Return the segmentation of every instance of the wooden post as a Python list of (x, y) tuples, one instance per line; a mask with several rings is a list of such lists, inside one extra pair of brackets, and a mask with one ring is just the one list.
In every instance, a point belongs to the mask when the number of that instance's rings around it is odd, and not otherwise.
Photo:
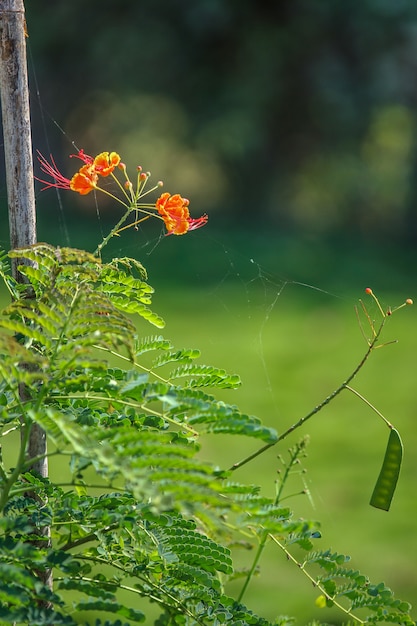
[[(36, 221), (30, 116), (25, 37), (26, 32), (23, 0), (0, 0), (0, 32), (1, 36), (0, 79), (1, 100), (3, 124), (7, 190), (11, 249), (36, 244)], [(32, 426), (28, 450), (29, 459), (46, 454), (46, 439), (44, 431), (36, 425)], [(48, 476), (47, 458), (33, 463), (33, 468), (43, 476)], [(18, 258), (12, 266), (14, 275), (17, 280), (22, 279), (17, 270)]]
[(36, 242), (36, 225), (31, 135), (27, 70), (26, 63), (25, 18), (23, 0), (0, 0), (1, 55), (0, 62), (0, 83), (4, 138), (4, 144), (11, 247), (16, 248), (30, 245)]
[[(0, 32), (1, 38), (0, 79), (1, 100), (3, 124), (7, 190), (11, 249), (36, 244), (36, 220), (32, 152), (31, 131), (25, 38), (26, 32), (23, 0), (0, 0)], [(32, 427), (27, 454), (30, 459), (46, 453), (46, 438), (43, 430), (35, 424)], [(45, 477), (48, 473), (47, 458), (33, 464), (33, 469)], [(17, 269), (18, 259), (12, 259), (16, 262), (12, 266), (14, 277), (18, 280), (23, 280)], [(21, 396), (25, 397), (25, 389), (20, 389)]]
[[(11, 249), (33, 245), (37, 240), (31, 132), (26, 52), (26, 26), (23, 0), (0, 0), (0, 83), (8, 205)], [(37, 458), (31, 468), (45, 478), (48, 474), (46, 436), (44, 431), (36, 424), (32, 424), (27, 452), (28, 459)], [(39, 578), (52, 589), (52, 570), (38, 572)], [(14, 277), (23, 283), (23, 276), (17, 270), (19, 259), (13, 259), (12, 269)], [(29, 401), (25, 387), (21, 384), (19, 391), (22, 400)], [(39, 529), (40, 535), (49, 539), (50, 535), (49, 526)], [(41, 545), (45, 545), (44, 538)]]

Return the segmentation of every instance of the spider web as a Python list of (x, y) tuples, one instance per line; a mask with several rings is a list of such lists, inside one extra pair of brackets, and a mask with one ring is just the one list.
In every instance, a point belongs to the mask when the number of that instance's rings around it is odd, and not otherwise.
[[(294, 395), (294, 389), (306, 399), (297, 403), (307, 410), (311, 408), (311, 397), (317, 403), (339, 383), (346, 371), (338, 369), (339, 362), (334, 365), (335, 377), (320, 381), (315, 374), (315, 357), (335, 360), (343, 349), (343, 322), (335, 311), (340, 303), (352, 313), (356, 298), (341, 296), (318, 285), (305, 283), (281, 273), (287, 271), (261, 259), (255, 246), (243, 253), (221, 235), (212, 236), (209, 225), (200, 231), (188, 234), (184, 239), (190, 238), (190, 249), (195, 259), (180, 276), (170, 275), (169, 254), (182, 254), (173, 248), (184, 249), (183, 238), (166, 237), (162, 227), (156, 233), (145, 228), (112, 241), (112, 253), (116, 256), (134, 256), (144, 263), (151, 276), (150, 282), (156, 289), (153, 306), (168, 322), (164, 333), (176, 346), (197, 347), (201, 349), (203, 362), (217, 365), (243, 376), (243, 389), (236, 392), (236, 403), (247, 412), (254, 412), (266, 423), (282, 430), (301, 416), (291, 412), (289, 401)], [(340, 515), (330, 506), (332, 490), (320, 488), (323, 477), (313, 471), (313, 478), (300, 478), (305, 492), (309, 495), (312, 509), (317, 506), (322, 520), (329, 526), (340, 524)], [(74, 151), (79, 150), (75, 142), (43, 105), (36, 75), (33, 71), (37, 107), (41, 122), (44, 142), (48, 153), (57, 131)], [(56, 188), (57, 221), (55, 245), (78, 246), (73, 234), (74, 218), (64, 192)], [(90, 194), (95, 212), (87, 218), (94, 221), (98, 241), (106, 235), (108, 216), (103, 214), (98, 194)], [(264, 457), (253, 471), (264, 472), (272, 489), (273, 475), (278, 465), (275, 452), (272, 457)], [(286, 391), (286, 379), (294, 374), (295, 366), (301, 370), (294, 387)], [(158, 269), (160, 257), (164, 258), (165, 282), (159, 286)], [(313, 341), (325, 343), (313, 358), (309, 352)], [(206, 265), (214, 265), (209, 276), (202, 272), (203, 258)], [(242, 444), (242, 449), (234, 451), (237, 460), (245, 454), (246, 444)], [(330, 538), (341, 544), (339, 526)], [(365, 562), (359, 565), (369, 572), (368, 559), (365, 552)], [(228, 402), (234, 396), (229, 392), (224, 392)], [(305, 317), (296, 312), (304, 306)], [(358, 331), (358, 347), (361, 351), (361, 337)], [(335, 445), (340, 445), (343, 435), (339, 435)], [(185, 291), (180, 300), (177, 295), (179, 291)], [(175, 289), (169, 288), (169, 281), (174, 283)], [(364, 524), (363, 537), (368, 539)], [(8, 247), (3, 238), (0, 243)], [(312, 465), (316, 462), (313, 452)], [(37, 200), (41, 204), (38, 191)]]
[[(353, 308), (354, 301), (315, 285), (285, 277), (267, 267), (256, 258), (256, 250), (244, 254), (220, 235), (212, 236), (209, 224), (205, 229), (182, 237), (166, 237), (164, 227), (149, 229), (147, 223), (136, 231), (132, 229), (111, 241), (110, 250), (111, 256), (132, 256), (143, 262), (151, 277), (157, 275), (150, 283), (156, 288), (154, 306), (167, 320), (166, 335), (175, 342), (184, 342), (184, 333), (190, 343), (200, 343), (204, 360), (206, 354), (211, 358), (216, 357), (216, 365), (225, 356), (225, 367), (239, 374), (243, 360), (249, 360), (257, 374), (256, 385), (259, 395), (263, 395), (267, 413), (280, 417), (284, 415), (271, 367), (270, 331), (277, 328), (283, 294), (288, 294), (285, 300), (291, 302), (294, 293), (298, 296), (300, 291), (308, 293), (312, 303), (319, 295), (318, 306), (340, 299), (346, 300)], [(65, 191), (54, 189), (58, 211), (59, 219), (53, 231), (54, 245), (85, 247), (78, 239), (79, 227), (74, 230), (74, 221), (81, 225), (84, 217), (81, 213), (74, 218), (71, 212), (71, 201)], [(73, 152), (78, 150), (78, 141), (69, 136), (62, 126), (44, 106), (36, 76), (33, 69), (36, 98), (46, 149), (50, 154), (51, 136), (55, 144), (57, 130)], [(202, 272), (202, 263), (189, 263), (179, 276), (169, 274), (169, 254), (176, 254), (175, 248), (190, 237), (198, 239), (198, 243), (191, 244), (189, 256), (204, 256), (206, 265), (215, 267), (209, 274)], [(88, 249), (92, 250), (106, 234), (113, 224), (109, 221), (108, 210), (103, 217), (100, 194), (93, 192), (88, 197), (92, 201), (94, 215), (85, 216), (97, 238)], [(176, 294), (182, 287), (187, 293), (182, 305), (177, 302), (174, 306), (174, 317), (180, 312), (182, 321), (177, 328), (169, 319), (166, 313), (172, 306), (173, 293), (168, 284), (173, 280)], [(226, 335), (217, 340), (216, 333), (204, 331), (204, 320), (215, 313), (219, 326), (228, 329)], [(158, 286), (160, 264), (165, 267), (163, 286)], [(196, 326), (186, 312), (201, 316)], [(40, 241), (45, 238), (42, 232), (43, 221), (39, 219)], [(37, 204), (43, 206), (38, 184)], [(196, 305), (190, 308), (189, 298), (196, 300)], [(280, 340), (279, 334), (276, 340), (278, 356)], [(256, 400), (249, 410), (256, 412)], [(245, 341), (239, 342), (240, 334), (245, 335)], [(252, 384), (248, 379), (245, 384)], [(203, 252), (196, 250), (201, 247)]]

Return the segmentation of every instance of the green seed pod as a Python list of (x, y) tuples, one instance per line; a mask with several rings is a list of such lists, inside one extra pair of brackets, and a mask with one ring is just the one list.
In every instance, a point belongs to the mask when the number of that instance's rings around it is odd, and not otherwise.
[(398, 431), (393, 428), (391, 428), (388, 442), (382, 467), (371, 498), (370, 505), (383, 510), (388, 511), (394, 494), (400, 471), (403, 453), (403, 445)]

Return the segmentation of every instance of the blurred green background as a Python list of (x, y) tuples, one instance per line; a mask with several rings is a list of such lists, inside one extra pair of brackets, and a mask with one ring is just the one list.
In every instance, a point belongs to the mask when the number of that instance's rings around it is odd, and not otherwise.
[[(32, 0), (27, 2), (28, 46), (34, 147), (53, 157), (68, 177), (74, 170), (72, 142), (90, 154), (116, 149), (131, 170), (138, 164), (166, 183), (164, 189), (190, 198), (193, 217), (209, 212), (209, 225), (185, 237), (162, 237), (159, 226), (146, 223), (143, 229), (113, 241), (107, 254), (137, 256), (148, 269), (151, 284), (156, 288), (154, 307), (168, 322), (164, 333), (179, 346), (200, 347), (204, 360), (240, 373), (244, 387), (227, 398), (282, 431), (323, 399), (352, 371), (366, 348), (353, 309), (368, 285), (380, 296), (384, 307), (416, 297), (415, 280), (417, 227), (417, 4), (410, 0), (185, 0), (54, 1)], [(381, 464), (388, 434), (381, 421), (354, 397), (343, 394), (302, 430), (311, 435), (307, 479), (314, 506), (304, 496), (291, 501), (299, 514), (323, 521), (323, 545), (354, 555), (353, 566), (392, 586), (401, 596), (417, 605), (417, 540), (415, 392), (416, 313), (411, 307), (390, 318), (386, 337), (401, 342), (377, 351), (358, 379), (357, 388), (398, 427), (406, 444), (404, 468), (391, 513), (373, 510), (367, 504)], [(93, 250), (117, 218), (114, 206), (99, 198), (41, 192), (37, 183), (39, 240)], [(299, 594), (293, 581), (308, 589), (298, 570), (291, 576), (285, 558), (272, 548), (263, 575), (253, 585), (249, 602), (272, 618), (279, 612), (329, 620), (329, 614), (314, 608), (315, 589)], [(260, 480), (271, 493), (281, 447), (242, 470), (242, 479)], [(252, 444), (243, 442), (236, 451), (220, 440), (207, 441), (207, 455), (215, 455), (223, 466), (243, 457)], [(6, 188), (0, 180), (0, 245), (8, 246)]]

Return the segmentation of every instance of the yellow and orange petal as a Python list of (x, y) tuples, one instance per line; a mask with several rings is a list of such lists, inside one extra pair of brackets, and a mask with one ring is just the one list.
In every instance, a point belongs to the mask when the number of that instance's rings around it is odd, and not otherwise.
[(179, 194), (172, 195), (165, 191), (156, 201), (156, 207), (160, 215), (170, 214), (173, 212), (177, 213), (183, 211), (187, 211), (187, 217), (189, 216), (188, 207), (189, 203), (188, 199), (184, 198)]
[(93, 165), (96, 173), (104, 177), (108, 176), (113, 172), (116, 167), (118, 167), (121, 161), (121, 158), (119, 154), (115, 152), (102, 152), (94, 158)]
[(187, 219), (181, 216), (176, 217), (170, 216), (172, 215), (163, 216), (164, 223), (167, 230), (169, 234), (181, 235), (187, 233), (189, 229), (189, 223)]
[(95, 171), (94, 166), (87, 164), (82, 166), (78, 172), (74, 175), (70, 181), (70, 189), (81, 194), (82, 195), (86, 195), (94, 189), (96, 188), (97, 184), (98, 176)]
[(178, 194), (172, 195), (165, 191), (158, 199), (155, 205), (165, 224), (168, 234), (182, 235), (186, 233), (190, 230), (194, 230), (206, 224), (208, 219), (206, 215), (194, 220), (190, 216), (188, 206), (190, 201)]

